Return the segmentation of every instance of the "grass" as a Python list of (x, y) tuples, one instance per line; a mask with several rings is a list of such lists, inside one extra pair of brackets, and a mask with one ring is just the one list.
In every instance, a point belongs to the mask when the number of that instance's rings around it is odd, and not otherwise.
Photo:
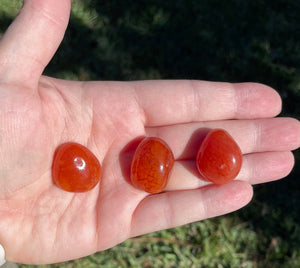
[[(257, 246), (258, 238), (253, 230), (247, 229), (247, 223), (242, 223), (236, 218), (231, 218), (223, 217), (216, 220), (209, 220), (188, 225), (170, 230), (166, 230), (159, 232), (131, 239), (112, 249), (92, 255), (83, 259), (56, 265), (40, 266), (41, 267), (126, 267), (255, 267), (248, 258), (253, 255)], [(35, 267), (33, 266), (21, 266), (24, 267)]]
[[(300, 31), (300, 2), (291, 0), (219, 1), (143, 0), (134, 2), (126, 0), (111, 1), (93, 0), (84, 1), (76, 0), (73, 4), (70, 24), (61, 47), (45, 71), (46, 75), (75, 80), (118, 80), (186, 78), (236, 82), (245, 81), (253, 81), (265, 83), (277, 89), (283, 100), (283, 110), (282, 115), (300, 118)], [(300, 179), (299, 150), (295, 152), (296, 164), (294, 171), (284, 180), (264, 185), (255, 186), (255, 195), (251, 204), (237, 212), (221, 217), (200, 222), (131, 239), (111, 249), (75, 261), (38, 267), (218, 267), (251, 267), (256, 268), (299, 267), (300, 259), (300, 231), (299, 220), (300, 212), (298, 179)], [(20, 1), (2, 0), (0, 4), (0, 37), (11, 22), (21, 5)], [(27, 268), (36, 266), (19, 265)]]

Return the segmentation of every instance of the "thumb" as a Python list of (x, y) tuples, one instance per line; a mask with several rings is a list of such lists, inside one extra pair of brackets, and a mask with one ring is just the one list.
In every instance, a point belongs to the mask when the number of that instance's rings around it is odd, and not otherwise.
[(62, 40), (68, 23), (70, 10), (71, 0), (24, 0), (23, 6), (19, 14), (7, 30), (0, 42), (0, 73), (1, 81), (17, 84), (20, 83), (28, 87), (36, 84), (45, 67), (49, 62), (53, 56)]

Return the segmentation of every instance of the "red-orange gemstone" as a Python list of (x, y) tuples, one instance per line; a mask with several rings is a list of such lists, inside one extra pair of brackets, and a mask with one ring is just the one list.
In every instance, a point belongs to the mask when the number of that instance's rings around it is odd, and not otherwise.
[(164, 190), (167, 184), (168, 178), (171, 170), (174, 164), (174, 157), (172, 152), (168, 145), (162, 140), (158, 138), (154, 137), (148, 137), (143, 140), (139, 145), (136, 150), (132, 161), (131, 170), (131, 180), (133, 185), (137, 188), (145, 191), (149, 193), (158, 193)]
[(224, 130), (220, 129), (215, 129), (208, 133), (200, 147), (196, 160), (197, 166), (201, 176), (205, 179), (214, 183), (215, 184), (224, 184), (234, 179), (238, 174), (241, 168), (242, 164), (242, 155), (241, 151), (239, 147), (232, 137)]
[(101, 166), (98, 160), (94, 154), (88, 149), (84, 146), (73, 142), (69, 142), (63, 144), (58, 147), (54, 155), (52, 167), (52, 177), (55, 184), (60, 188), (67, 191), (72, 192), (83, 192), (88, 191), (95, 187), (100, 180), (101, 170)]

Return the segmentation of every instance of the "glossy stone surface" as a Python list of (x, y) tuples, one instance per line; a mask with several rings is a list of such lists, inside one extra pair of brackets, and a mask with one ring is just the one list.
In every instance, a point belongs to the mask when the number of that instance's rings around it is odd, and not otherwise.
[(208, 133), (201, 145), (196, 160), (197, 166), (201, 176), (205, 179), (214, 183), (215, 184), (224, 184), (234, 179), (238, 174), (241, 168), (242, 164), (242, 155), (241, 151), (239, 147), (232, 137), (224, 130), (220, 129), (215, 129)]
[(167, 184), (169, 175), (172, 168), (174, 164), (174, 157), (172, 152), (168, 145), (162, 140), (158, 138), (154, 137), (147, 137), (140, 143), (136, 150), (132, 161), (131, 168), (131, 181), (134, 186), (139, 189), (145, 191), (149, 193), (158, 193), (163, 191)]
[(60, 188), (67, 191), (72, 192), (85, 192), (90, 190), (96, 186), (100, 179), (101, 171), (101, 166), (98, 160), (94, 154), (90, 150), (84, 146), (73, 142), (69, 142), (63, 144), (58, 147), (55, 153), (53, 158), (52, 169), (52, 177), (55, 184)]

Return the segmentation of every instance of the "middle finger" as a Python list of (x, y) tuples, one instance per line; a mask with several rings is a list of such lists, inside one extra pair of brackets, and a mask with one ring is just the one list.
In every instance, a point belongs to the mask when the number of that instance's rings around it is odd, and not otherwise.
[(161, 138), (170, 146), (177, 160), (184, 160), (195, 159), (200, 145), (208, 131), (215, 128), (221, 128), (225, 130), (230, 134), (240, 147), (243, 154), (271, 151), (289, 151), (297, 148), (299, 145), (300, 130), (298, 121), (292, 118), (274, 118), (270, 119), (214, 121), (174, 125), (155, 128), (147, 128), (146, 131), (147, 135)]

